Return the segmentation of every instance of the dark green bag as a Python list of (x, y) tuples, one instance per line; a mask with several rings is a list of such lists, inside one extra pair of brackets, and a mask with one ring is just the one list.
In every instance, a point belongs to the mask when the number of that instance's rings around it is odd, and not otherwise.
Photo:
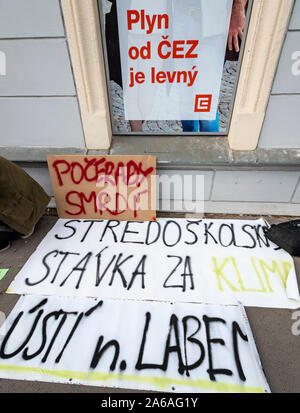
[(0, 220), (17, 232), (21, 234), (26, 235), (30, 233), (37, 222), (44, 213), (47, 206), (51, 198), (45, 192), (41, 186), (22, 169), (13, 163), (0, 156)]

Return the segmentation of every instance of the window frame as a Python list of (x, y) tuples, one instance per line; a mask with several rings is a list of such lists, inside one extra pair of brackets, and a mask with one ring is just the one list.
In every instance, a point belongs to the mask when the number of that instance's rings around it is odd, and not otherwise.
[[(230, 150), (251, 151), (257, 147), (280, 54), (295, 0), (253, 0), (252, 10), (240, 70), (232, 112), (228, 135), (223, 137), (228, 140)], [(104, 55), (97, 0), (61, 0), (63, 13), (78, 96), (87, 150), (106, 150), (110, 148), (113, 137), (110, 118), (110, 110), (105, 70)], [(131, 138), (125, 135), (124, 139)], [(206, 135), (198, 135), (202, 138)]]

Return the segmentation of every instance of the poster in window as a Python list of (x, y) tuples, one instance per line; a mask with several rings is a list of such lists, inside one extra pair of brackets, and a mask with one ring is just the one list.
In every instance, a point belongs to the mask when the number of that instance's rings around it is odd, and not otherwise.
[(208, 133), (225, 133), (228, 128), (238, 72), (238, 62), (246, 24), (248, 0), (100, 0), (103, 21), (113, 128), (116, 133), (151, 133), (155, 134)]

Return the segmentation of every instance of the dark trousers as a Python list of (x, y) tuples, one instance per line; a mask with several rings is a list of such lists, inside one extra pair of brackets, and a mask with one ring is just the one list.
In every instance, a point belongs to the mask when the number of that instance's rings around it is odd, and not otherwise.
[(20, 234), (19, 233), (15, 231), (3, 222), (0, 219), (0, 239), (3, 239), (9, 242), (13, 241), (19, 238), (20, 236)]

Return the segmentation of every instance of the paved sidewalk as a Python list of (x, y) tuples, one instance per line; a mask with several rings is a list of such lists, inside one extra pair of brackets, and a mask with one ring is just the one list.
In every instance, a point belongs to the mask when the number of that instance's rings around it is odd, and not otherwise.
[[(300, 393), (300, 336), (294, 336), (291, 331), (293, 322), (292, 317), (293, 310), (258, 308), (247, 307), (246, 310), (267, 379), (272, 392), (286, 393), (287, 392)], [(0, 310), (8, 315), (18, 300), (18, 296), (3, 293), (4, 292), (45, 235), (55, 223), (58, 218), (49, 216), (41, 219), (33, 236), (27, 240), (17, 240), (9, 250), (0, 254), (0, 268), (9, 268), (9, 272), (0, 283)], [(34, 393), (38, 392), (49, 393), (106, 393), (123, 392), (125, 390), (106, 388), (35, 382), (30, 382), (0, 379), (0, 393)], [(296, 258), (295, 260), (298, 282), (300, 286), (300, 258)], [(282, 219), (266, 219), (271, 223)]]

